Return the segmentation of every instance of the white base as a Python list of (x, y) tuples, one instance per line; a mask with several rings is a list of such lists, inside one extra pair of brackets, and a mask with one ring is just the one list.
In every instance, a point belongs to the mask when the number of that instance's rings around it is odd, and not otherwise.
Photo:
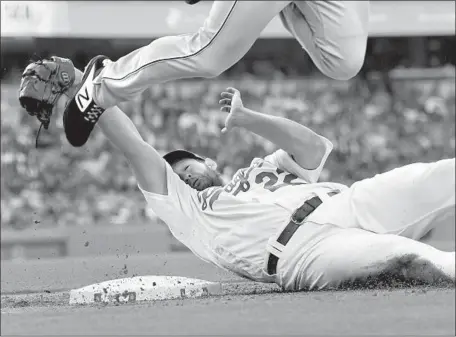
[(168, 276), (135, 276), (137, 277), (126, 278), (107, 281), (91, 285), (81, 288), (71, 290), (69, 304), (115, 303), (121, 303), (143, 301), (149, 301), (175, 299), (190, 298), (196, 298), (220, 294), (222, 289), (220, 283), (182, 277)]

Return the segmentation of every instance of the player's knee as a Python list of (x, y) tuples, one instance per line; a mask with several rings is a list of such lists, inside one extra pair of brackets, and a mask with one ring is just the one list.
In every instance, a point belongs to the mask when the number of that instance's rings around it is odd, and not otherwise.
[(349, 80), (358, 74), (364, 63), (366, 48), (365, 44), (359, 43), (361, 44), (356, 44), (351, 48), (345, 48), (336, 55), (322, 52), (322, 54), (320, 65), (320, 70), (328, 77), (338, 80)]
[(213, 78), (217, 77), (223, 73), (226, 69), (219, 64), (215, 63), (217, 62), (207, 62), (206, 64), (202, 66), (203, 72), (203, 77), (208, 78)]
[(350, 57), (339, 60), (336, 62), (332, 62), (325, 64), (325, 67), (323, 67), (322, 72), (327, 76), (337, 80), (348, 80), (356, 76), (362, 67), (364, 62), (364, 56), (354, 55), (350, 55)]
[(209, 51), (202, 51), (198, 60), (197, 68), (199, 71), (198, 76), (205, 78), (213, 78), (218, 76), (221, 74), (229, 67), (224, 60), (219, 54), (221, 54), (217, 51), (211, 50)]
[(230, 55), (231, 51), (220, 47), (220, 50), (212, 50), (211, 52), (205, 53), (201, 60), (201, 67), (204, 73), (204, 77), (208, 78), (212, 78), (217, 77), (223, 73), (228, 69), (234, 64), (235, 64), (237, 60), (234, 56)]

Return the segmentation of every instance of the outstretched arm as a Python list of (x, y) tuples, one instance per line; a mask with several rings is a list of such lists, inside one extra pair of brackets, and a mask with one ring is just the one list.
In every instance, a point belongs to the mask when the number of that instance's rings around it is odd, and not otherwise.
[(127, 115), (123, 113), (121, 109), (116, 106), (106, 110), (100, 118), (97, 124), (111, 143), (121, 151), (128, 161), (132, 169), (140, 187), (148, 192), (165, 195), (167, 194), (167, 185), (165, 161), (154, 148), (144, 141), (133, 123)]
[(272, 142), (285, 151), (302, 167), (308, 170), (315, 170), (320, 164), (327, 151), (327, 140), (310, 129), (303, 125), (283, 117), (274, 116), (261, 113), (245, 108), (245, 110), (241, 118), (240, 122), (244, 128)]
[(225, 123), (227, 129), (235, 127), (241, 127), (262, 137), (272, 142), (285, 151), (303, 168), (310, 170), (318, 168), (321, 162), (332, 148), (332, 142), (303, 125), (286, 118), (264, 114), (245, 108), (242, 103), (239, 91), (233, 88), (229, 88), (226, 92), (222, 93), (222, 100), (219, 102), (223, 105), (222, 111), (230, 112)]

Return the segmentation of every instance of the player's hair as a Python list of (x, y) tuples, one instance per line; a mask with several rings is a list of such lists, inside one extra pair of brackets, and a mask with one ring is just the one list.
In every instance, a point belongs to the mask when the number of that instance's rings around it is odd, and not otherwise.
[(172, 166), (180, 161), (184, 159), (193, 159), (204, 162), (203, 158), (191, 152), (184, 150), (176, 150), (170, 152), (163, 156), (163, 157), (168, 163), (168, 164)]

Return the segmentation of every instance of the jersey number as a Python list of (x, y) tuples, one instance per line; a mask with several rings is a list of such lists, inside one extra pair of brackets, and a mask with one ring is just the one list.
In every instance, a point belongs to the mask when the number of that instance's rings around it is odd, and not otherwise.
[[(300, 182), (293, 182), (294, 180), (299, 178), (295, 175), (290, 173), (286, 174), (283, 170), (277, 169), (276, 173), (270, 172), (263, 172), (258, 174), (255, 179), (255, 184), (260, 184), (264, 182), (264, 188), (272, 192), (277, 190), (282, 187), (289, 185), (300, 185), (305, 184)], [(284, 176), (283, 183), (278, 183), (280, 178)]]

